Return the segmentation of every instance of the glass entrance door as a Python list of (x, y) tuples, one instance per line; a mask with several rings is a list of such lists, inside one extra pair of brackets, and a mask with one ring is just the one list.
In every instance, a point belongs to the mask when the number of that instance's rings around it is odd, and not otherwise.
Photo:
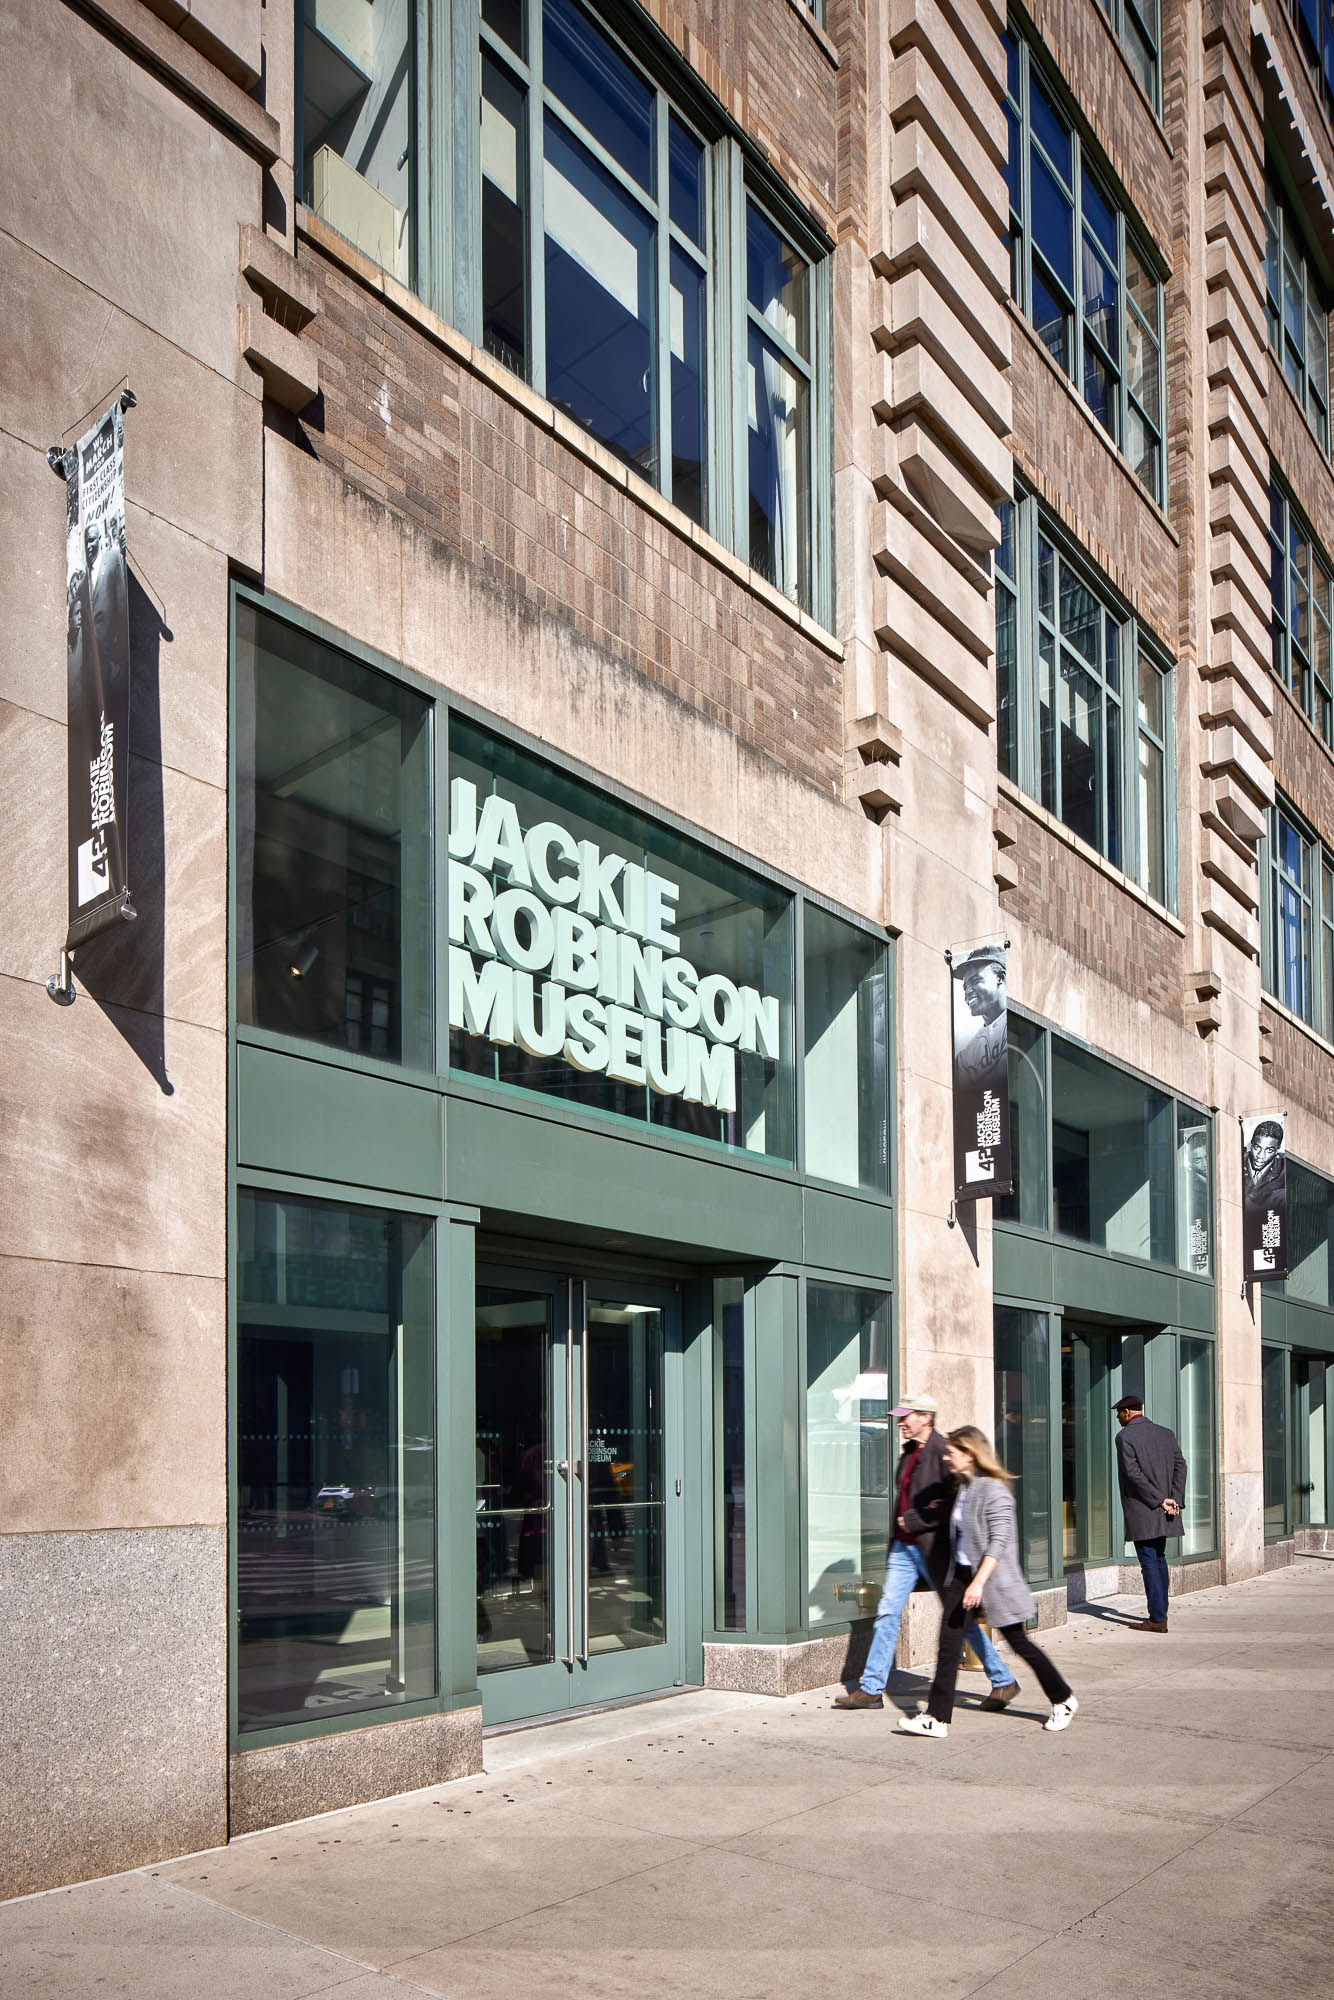
[(1122, 1560), (1121, 1526), (1116, 1481), (1114, 1400), (1127, 1393), (1144, 1394), (1144, 1336), (1137, 1333), (1117, 1334), (1064, 1321), (1061, 1340), (1063, 1554), (1064, 1566), (1108, 1564)]
[(674, 1296), (658, 1288), (573, 1278), (529, 1281), (514, 1273), (483, 1272), (477, 1299), (477, 1652), (485, 1721), (502, 1721), (669, 1687), (681, 1679), (679, 1353)]

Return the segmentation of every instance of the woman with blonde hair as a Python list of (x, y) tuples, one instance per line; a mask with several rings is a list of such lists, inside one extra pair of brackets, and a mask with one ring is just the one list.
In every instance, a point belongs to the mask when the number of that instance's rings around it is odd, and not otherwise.
[(947, 1735), (967, 1626), (981, 1605), (988, 1623), (998, 1628), (1011, 1650), (1033, 1670), (1045, 1695), (1054, 1705), (1044, 1728), (1050, 1732), (1065, 1730), (1079, 1708), (1076, 1697), (1049, 1657), (1035, 1643), (1024, 1628), (1037, 1607), (1019, 1566), (1017, 1516), (1007, 1470), (1001, 1465), (987, 1436), (968, 1424), (949, 1432), (943, 1463), (959, 1482), (950, 1523), (950, 1565), (941, 1594), (943, 1607), (938, 1660), (925, 1712), (897, 1723), (901, 1733), (937, 1738)]

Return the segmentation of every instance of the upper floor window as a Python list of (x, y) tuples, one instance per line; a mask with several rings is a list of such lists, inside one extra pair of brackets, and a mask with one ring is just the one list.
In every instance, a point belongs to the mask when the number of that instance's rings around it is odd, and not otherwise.
[(1169, 900), (1172, 779), (1172, 679), (1167, 663), (1093, 570), (1060, 537), (1029, 495), (1001, 508), (1002, 543), (996, 559), (998, 766), (1074, 832), (1163, 904)]
[(1120, 448), (1151, 495), (1161, 501), (1163, 481), (1164, 386), (1162, 356), (1162, 288), (1150, 254), (1114, 198), (1083, 137), (1065, 110), (1027, 42), (1009, 30), (1007, 102), (1012, 294), (1057, 366), (1073, 381), (1093, 416)]
[(1334, 579), (1331, 567), (1282, 488), (1271, 483), (1271, 635), (1274, 673), (1299, 701), (1326, 743), (1334, 747), (1334, 701), (1331, 677), (1331, 601)]
[(1099, 0), (1125, 53), (1133, 71), (1155, 109), (1159, 107), (1159, 48), (1160, 26), (1158, 0)]
[(1328, 342), (1329, 302), (1311, 267), (1293, 211), (1269, 182), (1266, 187), (1266, 287), (1269, 342), (1290, 386), (1309, 419), (1324, 452), (1329, 453), (1329, 375)]
[(416, 167), (416, 0), (297, 0), (301, 29), (298, 45), (301, 193), (314, 212), (405, 285), (415, 283)]
[(1288, 1009), (1330, 1039), (1334, 1039), (1334, 859), (1317, 836), (1288, 805), (1280, 802), (1269, 810), (1267, 836), (1263, 846), (1261, 876), (1264, 903), (1261, 953), (1263, 985)]
[[(481, 17), (481, 314), (484, 345), (788, 596), (812, 607), (818, 318), (825, 292), (817, 259), (747, 180), (736, 145), (700, 124), (576, 0), (485, 0)], [(716, 357), (741, 353), (745, 366), (719, 368)], [(741, 243), (733, 245), (732, 215), (740, 216)]]

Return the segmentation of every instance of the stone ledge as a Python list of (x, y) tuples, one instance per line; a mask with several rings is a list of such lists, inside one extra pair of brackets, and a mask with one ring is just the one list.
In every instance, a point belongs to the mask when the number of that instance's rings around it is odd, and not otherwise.
[(481, 1705), (439, 1714), (394, 1721), (233, 1753), (229, 1759), (229, 1837), (456, 1779), (482, 1770)]

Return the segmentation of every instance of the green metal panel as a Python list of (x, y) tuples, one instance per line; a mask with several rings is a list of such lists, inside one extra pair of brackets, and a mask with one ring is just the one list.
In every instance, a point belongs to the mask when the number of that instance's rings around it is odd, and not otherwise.
[(1119, 1318), (1167, 1324), (1175, 1320), (1178, 1302), (1176, 1273), (1060, 1243), (1054, 1246), (1052, 1263), (1053, 1299), (1069, 1310), (1106, 1314), (1111, 1306)]
[[(1334, 1354), (1334, 1313), (1291, 1297), (1271, 1301), (1270, 1288), (1266, 1286), (1264, 1301), (1264, 1337), (1285, 1340), (1296, 1346), (1318, 1352)], [(1271, 1333), (1271, 1313), (1275, 1328)]]
[(998, 1226), (993, 1230), (993, 1291), (998, 1298), (1048, 1303), (1053, 1297), (1053, 1245), (1048, 1240)]
[(805, 1635), (805, 1611), (801, 1590), (802, 1559), (799, 1454), (802, 1395), (799, 1330), (799, 1282), (793, 1277), (770, 1275), (755, 1285), (757, 1366), (754, 1380), (758, 1447), (752, 1487), (755, 1503), (756, 1630), (747, 1636), (762, 1641), (784, 1641)]
[(804, 1263), (821, 1269), (858, 1274), (883, 1285), (893, 1282), (895, 1251), (894, 1211), (889, 1204), (847, 1197), (819, 1188), (807, 1187), (804, 1191)]
[(553, 1223), (596, 1229), (604, 1241), (630, 1237), (641, 1243), (688, 1246), (692, 1255), (772, 1260), (800, 1255), (801, 1191), (796, 1182), (603, 1130), (555, 1119), (526, 1104), (521, 1108), (460, 1095), (451, 1098), (447, 1127), (449, 1185), (484, 1208), (535, 1221), (538, 1234), (551, 1235)]
[(442, 1101), (434, 1090), (369, 1075), (310, 1057), (237, 1043), (236, 1148), (238, 1165), (438, 1199), (443, 1195)]

